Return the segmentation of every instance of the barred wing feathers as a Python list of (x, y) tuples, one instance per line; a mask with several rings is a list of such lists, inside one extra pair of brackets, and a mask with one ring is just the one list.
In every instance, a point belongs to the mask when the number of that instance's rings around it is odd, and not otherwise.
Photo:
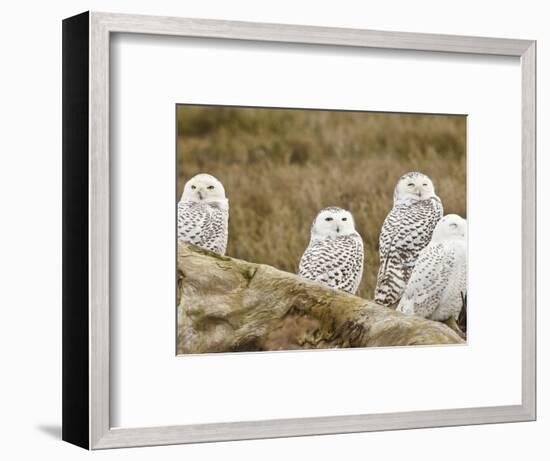
[(380, 264), (375, 292), (375, 301), (383, 305), (389, 306), (398, 302), (410, 277), (419, 253), (430, 241), (434, 228), (443, 215), (443, 208), (437, 196), (429, 199), (418, 202), (398, 204), (394, 206), (384, 221), (379, 241)]
[(362, 277), (364, 254), (362, 238), (358, 235), (349, 235), (335, 238), (327, 238), (323, 240), (312, 240), (301, 259), (299, 269), (299, 275), (310, 280), (316, 281), (333, 288), (342, 290), (353, 294), (357, 291)]

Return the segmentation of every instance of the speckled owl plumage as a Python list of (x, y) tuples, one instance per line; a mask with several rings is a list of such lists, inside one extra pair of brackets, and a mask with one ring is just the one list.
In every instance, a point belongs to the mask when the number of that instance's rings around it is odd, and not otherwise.
[[(434, 194), (425, 199), (400, 198), (396, 187), (393, 207), (385, 219), (379, 238), (379, 246), (380, 264), (374, 296), (375, 302), (387, 306), (395, 305), (399, 301), (413, 270), (419, 254), (430, 242), (434, 228), (443, 215), (443, 207), (440, 199)], [(430, 179), (421, 173), (413, 172), (400, 177), (400, 181)]]
[[(457, 320), (466, 298), (467, 292), (467, 244), (465, 236), (466, 222), (460, 217), (456, 215), (448, 215), (441, 220), (436, 228), (432, 242), (420, 252), (417, 262), (398, 306), (397, 310), (404, 313), (416, 315), (433, 320), (445, 321), (451, 318)], [(445, 228), (450, 226), (451, 230)]]
[(321, 210), (313, 223), (310, 242), (301, 259), (299, 267), (299, 275), (307, 279), (318, 282), (329, 287), (355, 294), (361, 281), (363, 271), (364, 251), (362, 237), (353, 229), (345, 235), (328, 235), (321, 237), (316, 235), (315, 228), (319, 215), (328, 212), (337, 220), (343, 213), (347, 213), (353, 227), (353, 219), (349, 213), (339, 208), (331, 207)]

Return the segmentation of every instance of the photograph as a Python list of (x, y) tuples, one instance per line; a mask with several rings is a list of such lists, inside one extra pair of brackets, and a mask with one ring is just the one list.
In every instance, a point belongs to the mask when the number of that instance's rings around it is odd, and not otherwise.
[[(176, 105), (177, 207), (177, 353), (238, 352), (451, 343), (467, 340), (467, 198), (466, 115), (452, 115), (281, 108)], [(449, 331), (432, 334), (434, 322)], [(374, 340), (363, 338), (375, 328), (379, 329)], [(377, 316), (376, 326), (368, 321)]]

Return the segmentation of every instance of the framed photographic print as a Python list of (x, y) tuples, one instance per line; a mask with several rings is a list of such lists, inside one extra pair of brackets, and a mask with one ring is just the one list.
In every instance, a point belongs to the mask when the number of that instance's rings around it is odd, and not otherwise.
[(536, 251), (535, 45), (533, 41), (128, 15), (93, 12), (63, 20), (63, 440), (92, 449), (535, 420), (535, 371)]

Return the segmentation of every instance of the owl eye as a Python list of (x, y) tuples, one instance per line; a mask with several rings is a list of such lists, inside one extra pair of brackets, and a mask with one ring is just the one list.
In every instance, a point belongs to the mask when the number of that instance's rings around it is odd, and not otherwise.
[(409, 182), (408, 187), (413, 187), (416, 185), (414, 183), (410, 183)]
[(207, 187), (208, 190), (212, 190), (215, 188), (213, 187), (215, 186), (211, 185)]
[(192, 185), (191, 188), (191, 189), (195, 190), (193, 189), (196, 189), (196, 186)]
[(342, 220), (343, 221), (347, 221), (347, 217), (343, 217)]
[(325, 220), (325, 221), (329, 222), (327, 221), (333, 221), (333, 218), (331, 217), (326, 217)]
[(429, 185), (427, 183), (423, 183), (423, 186), (426, 187)]
[(449, 226), (449, 228), (455, 230), (453, 229), (457, 229), (458, 225), (455, 223), (451, 223)]

